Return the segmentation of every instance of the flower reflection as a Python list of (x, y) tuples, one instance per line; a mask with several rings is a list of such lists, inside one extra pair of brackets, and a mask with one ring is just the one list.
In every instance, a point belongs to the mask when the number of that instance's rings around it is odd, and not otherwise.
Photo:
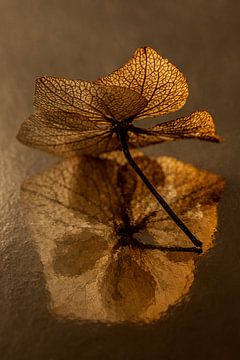
[[(22, 198), (28, 223), (43, 264), (44, 273), (51, 298), (50, 309), (56, 316), (108, 322), (139, 321), (149, 322), (160, 318), (167, 310), (169, 306), (177, 303), (187, 294), (193, 282), (196, 259), (199, 255), (179, 252), (164, 252), (157, 249), (149, 249), (147, 245), (166, 245), (186, 247), (191, 246), (190, 241), (167, 216), (125, 161), (122, 155), (110, 154), (100, 158), (82, 157), (69, 158), (42, 173), (27, 180), (22, 187)], [(162, 157), (151, 159), (136, 151), (134, 160), (140, 165), (144, 172), (172, 207), (179, 214), (186, 224), (203, 242), (203, 254), (213, 245), (212, 237), (217, 225), (216, 205), (223, 189), (223, 181), (218, 176), (168, 157)]]

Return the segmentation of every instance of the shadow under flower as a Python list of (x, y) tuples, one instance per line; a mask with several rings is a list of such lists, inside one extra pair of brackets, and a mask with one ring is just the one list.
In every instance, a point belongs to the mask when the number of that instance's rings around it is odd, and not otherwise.
[[(69, 158), (39, 175), (32, 177), (23, 184), (21, 193), (27, 220), (41, 259), (47, 284), (51, 296), (50, 311), (57, 316), (114, 323), (125, 321), (140, 322), (150, 322), (158, 319), (166, 312), (170, 305), (176, 304), (187, 294), (193, 282), (196, 259), (200, 256), (193, 253), (173, 252), (164, 252), (150, 247), (159, 246), (186, 247), (192, 246), (189, 240), (159, 206), (120, 153), (114, 153), (95, 158), (85, 156)], [(136, 151), (135, 160), (152, 183), (190, 229), (203, 243), (203, 255), (213, 244), (213, 237), (217, 224), (217, 213), (216, 206), (224, 186), (222, 179), (217, 175), (201, 170), (170, 157), (160, 157), (151, 159)]]

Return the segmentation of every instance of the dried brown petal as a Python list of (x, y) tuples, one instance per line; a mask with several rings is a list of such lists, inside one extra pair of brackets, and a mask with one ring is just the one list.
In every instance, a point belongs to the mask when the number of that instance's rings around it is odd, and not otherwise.
[[(79, 114), (69, 113), (58, 111), (53, 112), (43, 111), (38, 111), (22, 124), (17, 137), (22, 142), (27, 145), (34, 147), (65, 157), (81, 154), (87, 154), (95, 156), (105, 152), (121, 150), (121, 146), (116, 133), (112, 132), (108, 125), (100, 125)], [(144, 130), (140, 133), (134, 132), (129, 132), (129, 148), (135, 148), (142, 147), (162, 142), (180, 139), (193, 138), (218, 142), (221, 138), (216, 135), (215, 126), (211, 115), (205, 111), (200, 112), (195, 112), (188, 116), (156, 125), (148, 130)]]
[(120, 147), (119, 141), (116, 135), (112, 133), (108, 125), (101, 126), (85, 117), (76, 113), (70, 113), (59, 111), (52, 112), (44, 110), (45, 111), (38, 111), (23, 122), (17, 136), (18, 140), (29, 146), (41, 149), (51, 153), (65, 157), (69, 157), (74, 155), (83, 154), (97, 155), (103, 152), (113, 151)]
[(148, 102), (147, 106), (136, 116), (136, 119), (159, 116), (180, 109), (185, 103), (188, 96), (188, 88), (186, 80), (180, 71), (166, 59), (165, 59), (150, 47), (144, 47), (136, 50), (132, 58), (124, 65), (106, 77), (98, 79), (95, 83), (110, 86), (114, 85), (131, 89), (143, 96)]
[(105, 124), (110, 122), (107, 120), (113, 118), (120, 121), (132, 116), (138, 113), (146, 106), (147, 102), (144, 97), (130, 89), (113, 86), (102, 86), (89, 82), (81, 80), (69, 80), (61, 78), (51, 77), (44, 76), (36, 80), (36, 86), (34, 104), (37, 108), (43, 109), (49, 111), (54, 111), (59, 110), (73, 113), (77, 113), (87, 117), (91, 120)]
[[(96, 156), (102, 153), (121, 149), (121, 145), (116, 132), (116, 121), (123, 122), (129, 124), (135, 119), (160, 115), (177, 110), (185, 103), (188, 93), (186, 80), (177, 68), (150, 48), (146, 47), (137, 50), (129, 62), (108, 76), (100, 79), (93, 83), (81, 80), (67, 80), (62, 78), (50, 77), (45, 76), (37, 79), (34, 103), (37, 108), (37, 112), (29, 117), (22, 125), (17, 137), (22, 143), (66, 157), (82, 154), (87, 154)], [(130, 148), (135, 148), (170, 140), (189, 138), (197, 138), (212, 141), (219, 141), (220, 139), (216, 134), (213, 120), (210, 114), (205, 111), (193, 113), (189, 116), (157, 125), (147, 130), (139, 129), (131, 126), (128, 130)]]
[(216, 133), (215, 125), (212, 116), (206, 111), (198, 111), (193, 113), (188, 116), (165, 122), (159, 124), (155, 126), (140, 133), (129, 132), (129, 141), (130, 147), (141, 147), (173, 140), (182, 139), (195, 138), (208, 141), (217, 142), (221, 141), (221, 139)]

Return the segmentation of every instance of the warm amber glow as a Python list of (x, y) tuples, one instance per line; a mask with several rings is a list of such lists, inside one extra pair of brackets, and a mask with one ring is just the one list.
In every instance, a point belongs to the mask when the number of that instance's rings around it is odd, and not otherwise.
[[(183, 246), (190, 246), (190, 241), (168, 217), (145, 187), (139, 178), (132, 170), (121, 155), (113, 154), (94, 159), (86, 156), (68, 159), (36, 176), (32, 177), (23, 184), (21, 196), (25, 208), (27, 221), (42, 262), (47, 285), (51, 298), (49, 305), (51, 312), (57, 316), (64, 317), (111, 322), (134, 321), (150, 322), (159, 319), (170, 306), (182, 300), (189, 291), (194, 279), (195, 261), (200, 256), (189, 253), (174, 253), (135, 248), (131, 243), (131, 238), (147, 243), (168, 244)], [(179, 213), (187, 225), (203, 242), (203, 255), (213, 244), (212, 237), (217, 225), (216, 205), (219, 199), (224, 183), (217, 175), (201, 170), (172, 158), (167, 157), (151, 159), (136, 151), (135, 160), (165, 198)], [(129, 246), (121, 246), (123, 238), (129, 240)]]
[[(137, 49), (133, 56), (127, 63), (107, 77), (101, 78), (94, 82), (89, 82), (81, 80), (69, 80), (47, 76), (37, 79), (34, 101), (36, 112), (23, 122), (18, 135), (18, 139), (27, 145), (45, 150), (52, 153), (66, 157), (82, 154), (98, 155), (105, 152), (121, 149), (120, 142), (114, 128), (114, 122), (132, 121), (149, 117), (160, 116), (178, 110), (185, 104), (188, 94), (188, 88), (186, 80), (180, 71), (150, 47)], [(129, 128), (129, 147), (134, 148), (176, 139), (195, 138), (212, 141), (220, 141), (216, 134), (213, 119), (207, 111), (197, 111), (186, 117), (162, 123), (144, 131), (138, 132), (135, 127)]]

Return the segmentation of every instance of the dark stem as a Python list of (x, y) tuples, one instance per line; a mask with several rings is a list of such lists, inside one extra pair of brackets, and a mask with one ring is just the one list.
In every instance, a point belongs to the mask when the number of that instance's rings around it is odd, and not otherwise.
[(133, 159), (129, 150), (128, 142), (127, 137), (127, 129), (123, 128), (124, 127), (119, 127), (117, 130), (120, 141), (121, 141), (122, 149), (127, 160), (132, 167), (139, 176), (150, 191), (167, 213), (181, 230), (184, 232), (196, 247), (200, 247), (202, 246), (202, 242), (198, 240), (181, 220), (170, 207), (143, 173), (136, 163)]

